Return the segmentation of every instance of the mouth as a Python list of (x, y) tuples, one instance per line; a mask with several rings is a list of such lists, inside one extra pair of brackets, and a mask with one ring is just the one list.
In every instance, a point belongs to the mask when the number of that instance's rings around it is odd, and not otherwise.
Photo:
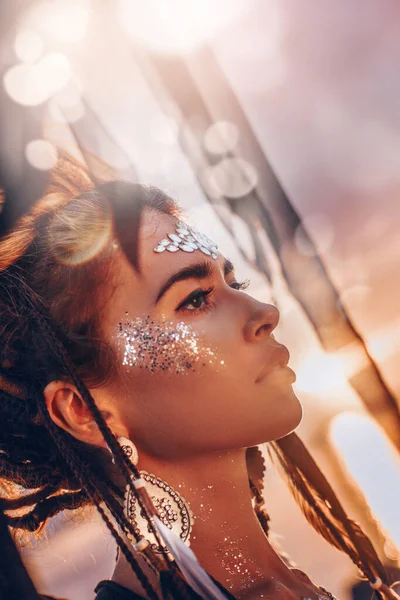
[(296, 376), (293, 370), (288, 365), (290, 354), (286, 346), (280, 343), (271, 335), (269, 342), (269, 346), (273, 346), (274, 350), (274, 354), (273, 354), (261, 373), (256, 379), (256, 383), (260, 383), (270, 374), (278, 370), (286, 373), (293, 382), (296, 380)]

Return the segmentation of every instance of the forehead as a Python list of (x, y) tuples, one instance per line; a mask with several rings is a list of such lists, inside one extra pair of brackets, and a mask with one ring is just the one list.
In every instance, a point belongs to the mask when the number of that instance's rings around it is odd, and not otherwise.
[[(158, 246), (159, 241), (165, 238), (170, 234), (175, 232), (178, 219), (170, 215), (151, 210), (144, 210), (142, 217), (139, 238), (139, 253), (140, 269), (145, 275), (145, 269), (150, 267), (157, 268), (160, 263), (160, 259), (165, 268), (167, 264), (176, 265), (180, 257), (174, 255), (174, 253), (164, 252), (162, 255), (155, 252), (154, 248)], [(177, 252), (176, 254), (183, 254), (183, 252)]]
[(214, 264), (218, 263), (223, 258), (219, 256), (217, 260), (207, 256), (199, 250), (188, 252), (181, 250), (174, 252), (167, 251), (160, 253), (155, 252), (154, 248), (158, 246), (159, 242), (175, 232), (178, 218), (151, 210), (143, 212), (139, 235), (139, 257), (140, 273), (136, 272), (121, 251), (120, 258), (120, 270), (119, 285), (113, 297), (112, 310), (114, 317), (120, 318), (122, 313), (128, 311), (133, 316), (142, 316), (148, 313), (161, 286), (169, 277), (181, 269), (191, 265), (201, 260), (208, 260)]
[(141, 252), (140, 265), (153, 264), (160, 254), (164, 260), (156, 260), (156, 264), (171, 265), (181, 264), (185, 266), (193, 262), (190, 258), (194, 256), (196, 263), (199, 259), (199, 249), (202, 260), (211, 258), (213, 263), (218, 256), (218, 247), (204, 232), (200, 232), (196, 229), (176, 218), (169, 215), (162, 214), (151, 211), (143, 220), (139, 238), (139, 248)]

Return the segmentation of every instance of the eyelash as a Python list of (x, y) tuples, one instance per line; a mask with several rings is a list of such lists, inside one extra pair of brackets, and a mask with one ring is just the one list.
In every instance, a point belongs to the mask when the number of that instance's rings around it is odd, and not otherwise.
[[(201, 312), (205, 312), (209, 311), (212, 307), (212, 303), (209, 299), (214, 291), (214, 287), (211, 287), (207, 289), (198, 289), (193, 292), (177, 307), (176, 311), (184, 312), (189, 313)], [(236, 290), (244, 290), (250, 285), (250, 280), (245, 280), (240, 282), (234, 282), (229, 286)], [(205, 305), (200, 307), (196, 307), (189, 309), (188, 306), (195, 301), (202, 298), (208, 300)]]

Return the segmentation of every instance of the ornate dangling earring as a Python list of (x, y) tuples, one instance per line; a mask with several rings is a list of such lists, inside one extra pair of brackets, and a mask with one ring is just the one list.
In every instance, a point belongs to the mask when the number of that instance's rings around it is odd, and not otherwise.
[[(145, 484), (146, 489), (161, 522), (176, 534), (186, 545), (190, 546), (190, 536), (193, 525), (194, 517), (189, 505), (179, 493), (171, 486), (160, 478), (141, 469), (140, 474)], [(124, 498), (124, 511), (128, 519), (132, 524), (137, 537), (134, 543), (139, 539), (144, 538), (150, 542), (151, 549), (157, 552), (163, 552), (156, 540), (131, 488), (127, 485)], [(138, 465), (138, 452), (136, 447), (130, 439), (120, 436), (117, 440), (123, 451), (134, 465)]]

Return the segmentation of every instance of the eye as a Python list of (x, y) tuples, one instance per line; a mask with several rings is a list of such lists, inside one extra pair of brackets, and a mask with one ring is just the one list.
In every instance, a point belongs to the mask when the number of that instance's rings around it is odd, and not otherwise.
[(211, 287), (207, 289), (198, 289), (191, 293), (176, 309), (176, 311), (185, 311), (192, 312), (196, 311), (207, 310), (210, 306), (209, 296), (215, 290)]
[(236, 290), (244, 290), (248, 288), (250, 284), (250, 279), (247, 279), (240, 282), (237, 282), (235, 281), (229, 284), (230, 287)]

